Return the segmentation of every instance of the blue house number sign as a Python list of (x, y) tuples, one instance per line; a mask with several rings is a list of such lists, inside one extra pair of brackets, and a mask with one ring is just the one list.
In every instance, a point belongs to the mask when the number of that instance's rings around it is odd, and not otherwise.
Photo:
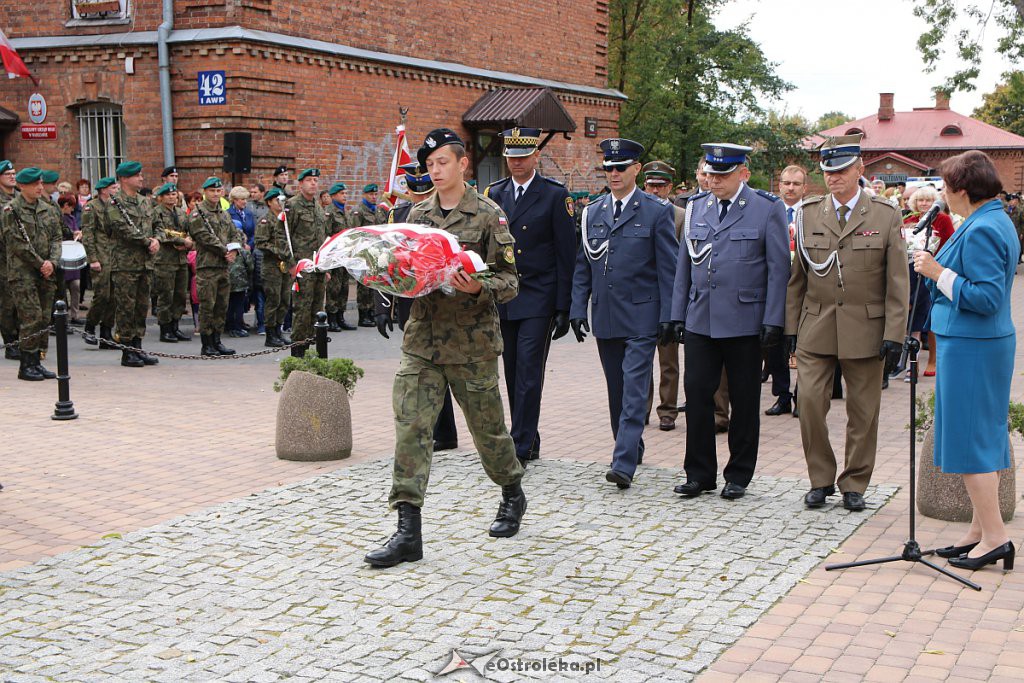
[(202, 71), (198, 73), (198, 83), (199, 105), (203, 106), (208, 105), (222, 105), (226, 104), (226, 80), (224, 71)]

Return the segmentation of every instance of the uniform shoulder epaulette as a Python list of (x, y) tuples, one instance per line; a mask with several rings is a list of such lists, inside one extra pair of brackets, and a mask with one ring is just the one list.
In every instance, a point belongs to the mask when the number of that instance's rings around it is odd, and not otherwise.
[(826, 195), (816, 195), (812, 196), (806, 197), (802, 200), (802, 204), (805, 205), (819, 202), (825, 199)]
[(481, 204), (483, 204), (495, 210), (495, 212), (501, 212), (503, 211), (499, 205), (495, 201), (489, 197), (482, 194), (478, 193), (478, 196)]
[(512, 179), (509, 175), (508, 177), (504, 177), (497, 180), (489, 184), (485, 189), (489, 189), (501, 185), (506, 184), (512, 181)]
[(667, 199), (663, 199), (652, 194), (653, 195), (650, 195), (654, 200), (662, 205), (670, 205), (670, 203)]
[(890, 202), (887, 198), (877, 195), (873, 195), (870, 197), (872, 201), (883, 204), (894, 210), (898, 210), (898, 208)]
[(687, 202), (700, 199), (705, 197), (711, 194), (709, 190), (703, 190), (687, 198)]
[(780, 200), (779, 196), (767, 191), (759, 189), (753, 190), (759, 195), (767, 199), (772, 202)]
[(539, 176), (549, 183), (553, 184), (560, 187), (565, 187), (564, 183), (553, 178), (548, 177), (544, 176)]

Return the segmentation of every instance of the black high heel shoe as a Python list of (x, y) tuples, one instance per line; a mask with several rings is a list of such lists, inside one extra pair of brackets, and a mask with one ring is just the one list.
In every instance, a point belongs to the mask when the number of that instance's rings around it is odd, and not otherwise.
[(967, 553), (978, 545), (979, 542), (975, 542), (960, 546), (953, 545), (935, 549), (935, 555), (944, 558), (955, 558)]
[(994, 564), (1002, 558), (1004, 571), (1012, 570), (1014, 562), (1015, 552), (1015, 548), (1011, 541), (1008, 542), (977, 558), (971, 558), (966, 555), (949, 559), (950, 565), (964, 569), (976, 570), (990, 564)]

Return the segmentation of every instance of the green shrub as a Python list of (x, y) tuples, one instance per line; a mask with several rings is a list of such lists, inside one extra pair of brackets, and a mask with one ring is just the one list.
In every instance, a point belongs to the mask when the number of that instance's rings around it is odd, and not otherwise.
[(280, 361), (281, 374), (279, 379), (274, 382), (274, 390), (280, 392), (292, 371), (304, 371), (337, 382), (345, 387), (350, 396), (354, 394), (356, 383), (359, 378), (363, 377), (364, 371), (350, 359), (344, 358), (320, 359), (314, 350), (308, 349), (304, 358), (287, 356)]
[[(934, 423), (935, 403), (935, 395), (932, 391), (925, 400), (919, 395), (916, 399), (917, 405), (916, 418), (917, 440), (922, 441), (927, 431), (931, 429)], [(1008, 429), (1011, 433), (1015, 432), (1024, 437), (1024, 403), (1010, 401), (1008, 408)]]

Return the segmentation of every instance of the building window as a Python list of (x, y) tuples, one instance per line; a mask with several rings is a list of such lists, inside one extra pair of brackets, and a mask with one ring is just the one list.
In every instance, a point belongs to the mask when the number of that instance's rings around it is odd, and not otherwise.
[(130, 0), (70, 0), (73, 21), (93, 22), (98, 21), (124, 21), (130, 18), (131, 4)]
[(941, 136), (959, 136), (963, 135), (962, 131), (956, 124), (951, 124), (943, 128), (940, 133)]
[(845, 133), (845, 135), (861, 134), (862, 135), (864, 134), (863, 130), (855, 127), (848, 129)]
[(80, 154), (82, 177), (90, 180), (93, 184), (102, 177), (113, 176), (116, 168), (124, 159), (124, 131), (122, 109), (119, 105), (109, 104), (94, 104), (80, 107), (77, 114), (80, 126), (81, 153)]

